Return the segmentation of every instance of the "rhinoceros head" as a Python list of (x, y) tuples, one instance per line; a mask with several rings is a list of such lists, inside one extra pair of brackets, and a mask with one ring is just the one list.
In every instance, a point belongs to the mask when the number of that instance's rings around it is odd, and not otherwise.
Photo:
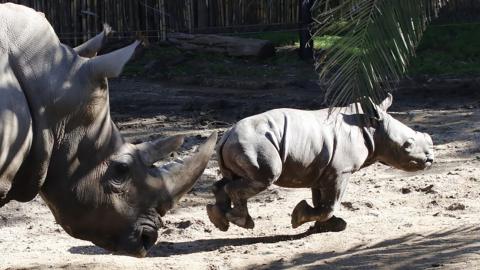
[(375, 132), (374, 138), (377, 157), (381, 162), (399, 169), (407, 171), (415, 171), (424, 169), (432, 165), (434, 157), (432, 138), (426, 133), (418, 132), (413, 130), (391, 116), (387, 113), (387, 109), (391, 106), (393, 99), (390, 93), (387, 98), (379, 105), (374, 105), (374, 109), (377, 115), (378, 125)]
[(205, 168), (212, 153), (216, 142), (216, 133), (212, 134), (196, 153), (181, 162), (174, 162), (161, 167), (153, 165), (183, 144), (183, 135), (134, 145), (125, 141), (110, 118), (107, 78), (117, 77), (136, 49), (138, 42), (108, 54), (96, 56), (96, 52), (100, 47), (102, 36), (98, 36), (85, 44), (72, 50), (63, 46), (56, 55), (60, 59), (72, 59), (63, 78), (55, 78), (54, 102), (42, 108), (47, 119), (47, 126), (51, 126), (51, 137), (47, 136), (46, 151), (50, 151), (48, 170), (45, 180), (41, 187), (40, 194), (52, 211), (57, 222), (72, 236), (90, 241), (109, 250), (136, 256), (144, 256), (157, 239), (157, 231), (160, 225), (160, 219), (194, 184)]
[(77, 238), (91, 241), (97, 245), (115, 252), (143, 257), (156, 241), (158, 236), (157, 232), (161, 223), (160, 216), (164, 215), (194, 184), (196, 180), (202, 173), (213, 151), (216, 140), (216, 132), (200, 147), (194, 155), (187, 158), (181, 162), (173, 162), (161, 167), (155, 167), (154, 163), (181, 145), (183, 141), (183, 136), (176, 136), (161, 140), (136, 144), (124, 143), (112, 154), (99, 164), (89, 169), (83, 168), (77, 168), (81, 175), (77, 178), (75, 173), (66, 184), (47, 182), (42, 190), (42, 196), (49, 205), (58, 223), (71, 235)]

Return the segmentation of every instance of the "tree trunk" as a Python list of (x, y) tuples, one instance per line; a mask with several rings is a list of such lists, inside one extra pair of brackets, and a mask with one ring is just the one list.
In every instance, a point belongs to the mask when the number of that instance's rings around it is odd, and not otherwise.
[(194, 34), (172, 33), (167, 35), (167, 40), (178, 48), (180, 49), (203, 52), (222, 53), (231, 56), (252, 56), (262, 58), (273, 56), (275, 53), (275, 49), (273, 43), (269, 41), (256, 39), (225, 36), (216, 35)]
[(300, 31), (299, 29), (300, 44), (299, 55), (301, 59), (309, 61), (313, 61), (313, 47), (314, 43), (311, 34), (311, 25), (313, 22), (311, 9), (313, 5), (314, 0), (299, 0), (299, 25)]

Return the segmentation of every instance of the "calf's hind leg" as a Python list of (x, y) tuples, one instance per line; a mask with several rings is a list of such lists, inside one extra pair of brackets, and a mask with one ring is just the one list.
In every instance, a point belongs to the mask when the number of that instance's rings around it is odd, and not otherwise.
[(242, 178), (229, 183), (224, 187), (225, 191), (228, 195), (232, 201), (234, 207), (226, 213), (226, 218), (231, 222), (236, 225), (244, 228), (251, 229), (254, 227), (254, 222), (250, 215), (248, 211), (247, 202), (248, 198), (252, 197), (267, 188), (268, 184), (262, 182), (252, 181), (247, 180)]
[(225, 145), (223, 149), (223, 157), (226, 164), (229, 164), (230, 168), (239, 177), (227, 182), (223, 188), (233, 204), (233, 208), (227, 211), (225, 215), (228, 221), (238, 226), (251, 229), (255, 226), (253, 220), (248, 212), (247, 203), (248, 199), (266, 189), (272, 183), (277, 180), (282, 171), (282, 162), (277, 150), (268, 138), (264, 138), (256, 143), (244, 145), (240, 144)]
[(209, 204), (207, 206), (207, 213), (210, 220), (215, 226), (222, 231), (227, 231), (229, 227), (229, 222), (224, 214), (231, 209), (231, 201), (224, 189), (224, 186), (232, 180), (226, 178), (222, 178), (222, 179), (218, 181), (212, 185), (212, 190), (215, 196), (216, 201), (215, 205)]

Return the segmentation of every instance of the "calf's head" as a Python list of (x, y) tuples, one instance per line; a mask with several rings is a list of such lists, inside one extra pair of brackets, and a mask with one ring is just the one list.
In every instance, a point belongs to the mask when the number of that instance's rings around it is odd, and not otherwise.
[(126, 142), (110, 119), (107, 78), (118, 76), (124, 65), (132, 55), (138, 43), (105, 55), (95, 56), (99, 44), (97, 40), (70, 52), (76, 55), (72, 70), (56, 92), (59, 93), (54, 108), (46, 109), (57, 123), (54, 129), (55, 144), (52, 151), (47, 177), (41, 189), (41, 195), (52, 211), (58, 223), (71, 235), (77, 238), (91, 241), (97, 245), (112, 251), (142, 257), (157, 240), (157, 231), (161, 222), (160, 218), (192, 187), (205, 168), (213, 152), (217, 137), (216, 133), (212, 134), (196, 153), (181, 162), (174, 162), (161, 167), (153, 165), (179, 147), (184, 142), (181, 135), (134, 145)]
[(434, 159), (433, 142), (429, 134), (415, 131), (400, 122), (387, 113), (387, 109), (391, 106), (393, 98), (390, 94), (380, 105), (373, 105), (377, 117), (378, 125), (375, 131), (374, 137), (375, 143), (375, 151), (377, 154), (377, 159), (381, 162), (399, 169), (407, 171), (415, 171), (424, 169), (431, 166)]

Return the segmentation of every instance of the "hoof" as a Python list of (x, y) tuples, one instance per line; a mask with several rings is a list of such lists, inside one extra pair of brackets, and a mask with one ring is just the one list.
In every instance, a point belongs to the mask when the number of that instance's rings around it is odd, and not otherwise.
[(217, 205), (208, 204), (206, 208), (209, 219), (215, 226), (217, 228), (222, 231), (227, 231), (229, 227), (229, 222), (222, 211), (221, 210)]
[(303, 200), (297, 204), (292, 213), (291, 219), (291, 223), (293, 228), (296, 228), (309, 221), (306, 218), (306, 213), (307, 209), (311, 208), (305, 200)]
[(226, 218), (232, 223), (240, 227), (248, 229), (253, 229), (255, 225), (254, 226), (254, 222), (250, 215), (245, 215), (239, 216), (241, 215), (237, 215), (232, 210), (226, 213)]
[(330, 219), (324, 222), (316, 222), (314, 223), (316, 224), (309, 229), (315, 233), (332, 232), (338, 232), (342, 231), (346, 229), (347, 223), (341, 218), (337, 218), (339, 217), (332, 216)]

